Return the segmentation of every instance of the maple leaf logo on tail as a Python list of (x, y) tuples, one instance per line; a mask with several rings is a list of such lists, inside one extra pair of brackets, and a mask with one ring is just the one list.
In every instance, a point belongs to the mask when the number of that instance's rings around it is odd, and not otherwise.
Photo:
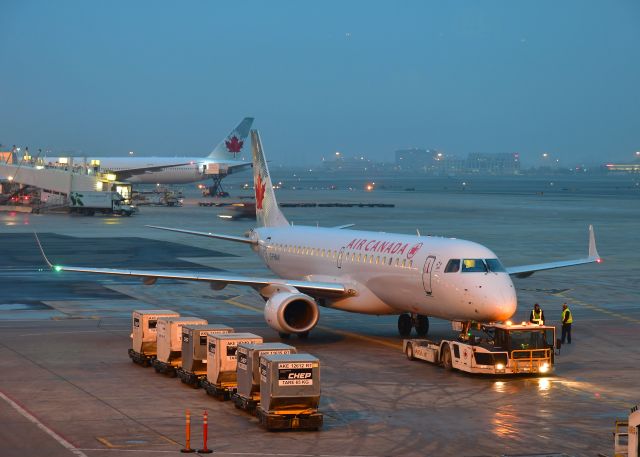
[(225, 141), (225, 145), (227, 149), (230, 153), (234, 154), (234, 158), (241, 150), (243, 146), (244, 142), (244, 141), (238, 139), (238, 137), (234, 135), (230, 139)]
[(256, 209), (261, 210), (263, 209), (263, 203), (265, 192), (266, 187), (266, 183), (262, 181), (262, 178), (260, 174), (257, 175), (255, 186)]

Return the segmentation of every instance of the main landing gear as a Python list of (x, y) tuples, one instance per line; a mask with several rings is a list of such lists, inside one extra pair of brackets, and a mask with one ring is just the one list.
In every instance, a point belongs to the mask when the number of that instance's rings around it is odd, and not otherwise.
[(429, 327), (429, 320), (427, 316), (412, 313), (411, 315), (406, 313), (400, 315), (398, 319), (398, 330), (401, 336), (405, 338), (410, 336), (412, 328), (415, 328), (418, 336), (423, 337), (427, 335)]

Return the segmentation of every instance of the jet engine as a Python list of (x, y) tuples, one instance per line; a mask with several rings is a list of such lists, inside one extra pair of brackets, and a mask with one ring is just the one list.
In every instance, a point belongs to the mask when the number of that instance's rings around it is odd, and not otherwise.
[(319, 310), (316, 301), (308, 295), (297, 292), (286, 291), (276, 293), (269, 298), (266, 303), (264, 312), (266, 321), (269, 326), (280, 333), (290, 334), (292, 333), (299, 334), (308, 332), (316, 326), (319, 318)]

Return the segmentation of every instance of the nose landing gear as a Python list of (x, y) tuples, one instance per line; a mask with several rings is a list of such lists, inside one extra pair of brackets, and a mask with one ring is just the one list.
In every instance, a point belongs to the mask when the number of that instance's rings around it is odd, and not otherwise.
[(413, 314), (409, 314), (405, 313), (400, 315), (398, 319), (398, 329), (400, 336), (405, 338), (410, 336), (412, 328), (415, 328), (418, 336), (423, 337), (427, 335), (429, 327), (429, 321), (428, 316)]

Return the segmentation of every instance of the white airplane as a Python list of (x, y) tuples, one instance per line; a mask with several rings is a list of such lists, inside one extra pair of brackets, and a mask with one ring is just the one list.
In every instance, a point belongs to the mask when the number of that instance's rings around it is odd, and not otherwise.
[(240, 171), (251, 166), (251, 162), (240, 160), (238, 156), (242, 150), (254, 119), (247, 117), (242, 120), (213, 150), (206, 158), (140, 156), (142, 157), (108, 157), (74, 158), (75, 164), (84, 161), (99, 160), (101, 170), (114, 172), (119, 180), (137, 184), (141, 183), (152, 184), (183, 184), (197, 182), (209, 179), (214, 179), (214, 187), (219, 188), (221, 179), (228, 174)]
[(58, 266), (51, 263), (43, 253), (46, 261), (54, 271), (63, 271), (141, 277), (146, 284), (152, 284), (161, 278), (207, 282), (217, 291), (229, 284), (245, 285), (255, 288), (266, 301), (264, 312), (266, 323), (286, 338), (293, 333), (305, 338), (318, 322), (320, 306), (357, 313), (380, 315), (399, 314), (398, 328), (401, 335), (408, 336), (414, 326), (419, 335), (427, 334), (429, 324), (428, 316), (464, 323), (467, 329), (471, 322), (494, 322), (509, 319), (516, 312), (517, 300), (511, 276), (526, 277), (538, 271), (590, 263), (600, 261), (596, 248), (593, 228), (589, 226), (589, 255), (581, 259), (505, 268), (491, 250), (477, 243), (458, 239), (365, 231), (345, 230), (351, 225), (329, 228), (290, 225), (278, 207), (258, 131), (252, 131), (253, 166), (258, 227), (252, 230), (244, 237), (163, 227), (152, 228), (248, 244), (279, 278), (255, 277), (216, 273), (156, 271)]

